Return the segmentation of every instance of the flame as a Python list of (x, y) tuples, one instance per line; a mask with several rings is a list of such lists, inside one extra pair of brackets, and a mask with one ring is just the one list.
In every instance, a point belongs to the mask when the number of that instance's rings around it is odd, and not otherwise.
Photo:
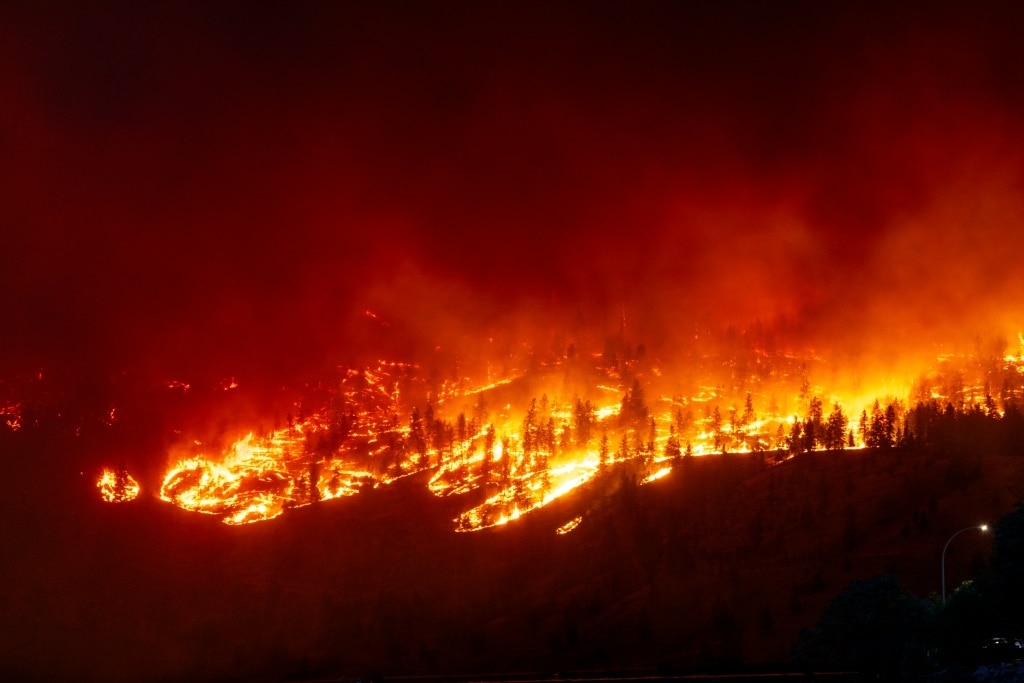
[[(366, 368), (339, 368), (339, 381), (321, 408), (270, 433), (252, 430), (219, 452), (199, 449), (178, 459), (165, 475), (159, 498), (188, 510), (218, 516), (225, 524), (247, 524), (274, 519), (288, 510), (357, 494), (365, 488), (385, 486), (421, 473), (430, 491), (437, 497), (479, 496), (452, 520), (456, 531), (477, 531), (510, 523), (578, 489), (600, 473), (621, 466), (629, 467), (642, 485), (664, 478), (681, 458), (726, 453), (765, 455), (777, 463), (807, 449), (864, 448), (880, 437), (872, 430), (884, 423), (891, 434), (903, 429), (912, 383), (889, 377), (877, 385), (886, 391), (878, 401), (860, 384), (850, 391), (809, 381), (822, 356), (752, 349), (744, 371), (736, 370), (730, 386), (695, 373), (684, 387), (671, 371), (650, 360), (645, 367), (628, 358), (611, 366), (604, 354), (577, 353), (573, 362), (586, 365), (585, 397), (569, 395), (567, 359), (554, 356), (535, 363), (528, 372), (515, 362), (507, 363), (502, 377), (489, 362), (478, 373), (454, 371), (448, 379), (425, 378), (418, 364), (382, 360)], [(988, 378), (966, 380), (977, 360), (947, 353), (912, 386), (916, 396), (961, 406), (980, 406), (990, 414), (1003, 414), (989, 394)], [(1024, 398), (1024, 350), (1021, 355), (996, 358), (1006, 379), (1001, 403)], [(740, 367), (735, 361), (708, 355), (693, 361), (707, 367)], [(523, 401), (523, 393), (533, 390), (540, 395)], [(671, 393), (654, 393), (675, 383)]]
[(666, 466), (651, 474), (644, 478), (640, 483), (643, 485), (647, 484), (662, 478), (671, 472), (673, 468)]
[(22, 407), (20, 403), (13, 403), (5, 406), (0, 405), (0, 417), (7, 426), (13, 431), (17, 431), (23, 426)]
[(556, 534), (561, 535), (567, 534), (577, 528), (582, 521), (582, 516), (577, 516), (556, 529)]
[(105, 502), (118, 503), (128, 502), (137, 498), (140, 492), (140, 487), (137, 481), (122, 467), (117, 469), (104, 468), (96, 485), (99, 489), (101, 497)]
[(309, 427), (298, 424), (286, 430), (280, 430), (261, 440), (255, 438), (251, 433), (233, 444), (229, 452), (214, 460), (202, 455), (181, 460), (165, 475), (159, 497), (186, 510), (221, 516), (225, 524), (244, 524), (274, 519), (287, 509), (356, 493), (371, 475), (338, 461), (325, 462), (305, 456), (303, 448), (303, 430)]

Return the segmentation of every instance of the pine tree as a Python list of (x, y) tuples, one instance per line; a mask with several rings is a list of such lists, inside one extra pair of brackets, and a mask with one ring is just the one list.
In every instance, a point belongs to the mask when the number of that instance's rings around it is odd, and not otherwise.
[(486, 424), (489, 416), (489, 409), (485, 398), (483, 392), (481, 392), (477, 395), (477, 399), (473, 409), (473, 416), (478, 424)]
[(681, 450), (679, 440), (676, 434), (675, 427), (674, 425), (670, 425), (670, 434), (666, 443), (665, 452), (666, 457), (676, 462), (681, 456)]
[(457, 424), (456, 437), (459, 443), (461, 444), (467, 440), (468, 436), (468, 427), (465, 413), (459, 413), (457, 420)]
[[(427, 457), (427, 445), (424, 430), (423, 420), (417, 408), (414, 407), (410, 420), (409, 446), (416, 455), (418, 464), (423, 465)], [(432, 415), (432, 410), (428, 407), (428, 414)]]
[(743, 426), (749, 425), (756, 421), (756, 415), (754, 411), (751, 392), (747, 392), (746, 396), (742, 421)]
[(713, 410), (711, 416), (711, 429), (714, 439), (714, 446), (715, 450), (722, 450), (724, 446), (722, 438), (722, 418), (720, 408), (716, 405)]
[(807, 418), (804, 424), (804, 428), (805, 450), (815, 450), (818, 444), (822, 442), (823, 432), (822, 426), (823, 412), (822, 400), (815, 396), (810, 400)]
[(484, 454), (481, 467), (481, 474), (485, 482), (488, 482), (491, 472), (491, 466), (494, 453), (495, 439), (495, 435), (493, 425), (488, 424), (484, 433)]
[(847, 421), (841, 407), (838, 403), (834, 403), (832, 411), (828, 419), (825, 431), (825, 447), (830, 450), (838, 450), (843, 448), (846, 433)]

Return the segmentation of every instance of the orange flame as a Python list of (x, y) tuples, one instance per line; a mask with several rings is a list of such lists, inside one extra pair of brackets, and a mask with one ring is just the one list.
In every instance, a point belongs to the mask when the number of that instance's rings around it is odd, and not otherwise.
[(140, 487), (137, 481), (122, 467), (117, 469), (104, 468), (96, 485), (99, 489), (101, 497), (105, 502), (118, 503), (127, 502), (136, 499), (140, 492)]
[[(664, 367), (605, 367), (599, 356), (587, 368), (586, 407), (581, 418), (581, 400), (554, 385), (564, 383), (557, 358), (528, 372), (509, 366), (505, 378), (495, 378), (488, 364), (486, 384), (464, 376), (446, 380), (418, 378), (417, 365), (384, 361), (363, 370), (341, 368), (340, 385), (326, 408), (265, 436), (246, 435), (218, 456), (195, 455), (181, 459), (165, 476), (159, 497), (188, 510), (219, 516), (226, 524), (244, 524), (273, 519), (289, 509), (355, 494), (367, 486), (378, 487), (429, 469), (428, 488), (434, 495), (455, 497), (480, 491), (482, 501), (453, 518), (456, 531), (475, 531), (508, 523), (575, 490), (606, 469), (627, 463), (640, 485), (665, 478), (681, 458), (722, 453), (768, 454), (777, 463), (807, 449), (863, 448), (886, 410), (894, 411), (891, 422), (902, 422), (909, 393), (886, 385), (887, 397), (881, 406), (859, 386), (851, 392), (811, 384), (806, 364), (822, 362), (816, 357), (754, 350), (750, 367), (771, 366), (738, 377), (733, 388), (694, 378), (686, 391), (645, 401), (643, 391), (675, 381)], [(986, 411), (999, 412), (984, 386), (952, 382), (937, 372), (920, 378), (913, 390), (920, 395), (961, 406), (986, 404)], [(1024, 354), (999, 358), (1002, 372), (1013, 380), (1023, 374)], [(547, 388), (541, 400), (517, 411), (514, 397)], [(938, 359), (939, 368), (969, 360), (949, 355)], [(1011, 387), (1004, 400), (1015, 400), (1024, 390)], [(413, 407), (417, 396), (426, 397), (425, 411)], [(632, 389), (624, 389), (627, 377), (634, 377)]]

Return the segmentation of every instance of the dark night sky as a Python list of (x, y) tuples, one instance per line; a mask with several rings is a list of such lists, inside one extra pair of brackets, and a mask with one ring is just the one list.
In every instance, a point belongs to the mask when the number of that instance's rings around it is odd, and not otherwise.
[(0, 106), (1, 335), (11, 363), (186, 364), (197, 361), (291, 367), (342, 356), (357, 344), (362, 310), (418, 321), (408, 327), (496, 325), (514, 310), (538, 316), (627, 305), (658, 334), (696, 318), (739, 323), (793, 314), (829, 335), (898, 321), (913, 334), (937, 335), (948, 323), (1019, 321), (1021, 217), (1024, 52), (1018, 34), (1022, 12), (1007, 4), (923, 3), (892, 10), (884, 3), (249, 3), (8, 3), (0, 13)]

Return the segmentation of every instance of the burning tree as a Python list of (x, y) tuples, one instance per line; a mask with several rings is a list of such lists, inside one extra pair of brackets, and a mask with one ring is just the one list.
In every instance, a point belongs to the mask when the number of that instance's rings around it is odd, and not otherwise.
[(134, 499), (139, 495), (140, 487), (138, 483), (127, 471), (125, 464), (121, 463), (115, 469), (104, 468), (97, 483), (102, 499), (107, 502), (118, 503), (126, 502)]

